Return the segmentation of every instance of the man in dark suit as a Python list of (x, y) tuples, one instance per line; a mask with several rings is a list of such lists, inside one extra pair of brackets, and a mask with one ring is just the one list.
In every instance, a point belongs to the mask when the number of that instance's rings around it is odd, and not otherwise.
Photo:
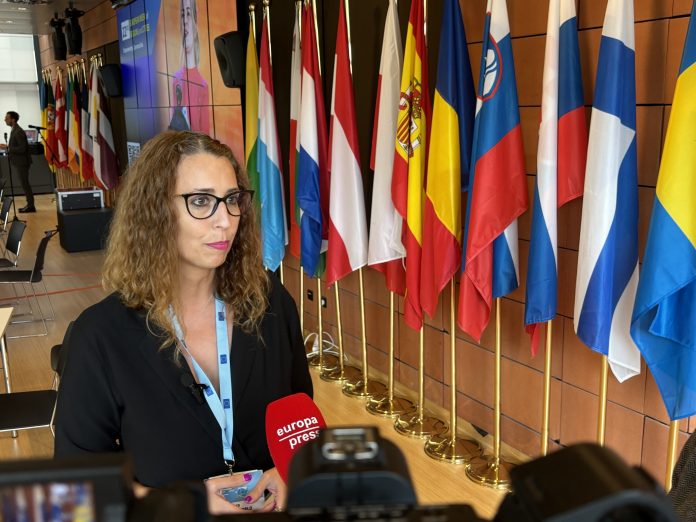
[(27, 205), (19, 210), (19, 212), (36, 212), (33, 193), (29, 180), (29, 169), (32, 162), (25, 131), (18, 125), (19, 115), (16, 111), (8, 111), (5, 117), (5, 123), (12, 128), (10, 135), (9, 141), (7, 145), (2, 144), (0, 148), (7, 148), (11, 168), (18, 174), (27, 200)]

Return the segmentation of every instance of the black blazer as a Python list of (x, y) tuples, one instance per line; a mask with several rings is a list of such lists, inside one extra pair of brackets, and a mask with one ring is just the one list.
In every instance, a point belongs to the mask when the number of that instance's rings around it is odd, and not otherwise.
[(8, 153), (10, 162), (12, 166), (21, 167), (29, 166), (32, 162), (31, 156), (29, 150), (27, 137), (25, 131), (16, 123), (12, 128), (8, 143)]
[[(115, 293), (104, 300), (84, 311), (76, 321), (67, 344), (67, 360), (60, 384), (56, 417), (55, 455), (59, 457), (89, 452), (129, 452), (133, 459), (135, 479), (144, 485), (156, 487), (178, 480), (198, 480), (226, 472), (222, 451), (221, 430), (206, 402), (202, 404), (181, 381), (182, 375), (192, 375), (184, 360), (178, 367), (173, 361), (173, 348), (159, 349), (160, 340), (146, 328), (144, 312), (126, 308)], [(301, 391), (312, 396), (313, 390), (301, 335), (296, 304), (274, 275), (270, 275), (269, 307), (261, 323), (262, 345), (254, 334), (247, 334), (235, 325), (232, 335), (230, 358), (232, 370), (235, 471), (273, 468), (265, 437), (265, 408), (271, 401)]]

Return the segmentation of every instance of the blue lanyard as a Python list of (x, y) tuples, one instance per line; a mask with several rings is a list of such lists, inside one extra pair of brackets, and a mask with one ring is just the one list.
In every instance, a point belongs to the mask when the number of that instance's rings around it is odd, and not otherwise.
[(216, 297), (215, 301), (216, 307), (215, 317), (216, 321), (216, 334), (218, 361), (218, 369), (220, 397), (216, 392), (214, 387), (208, 377), (189, 352), (183, 337), (183, 331), (170, 305), (169, 312), (179, 341), (191, 360), (198, 381), (206, 386), (204, 395), (207, 403), (221, 428), (223, 453), (223, 457), (231, 473), (235, 462), (232, 449), (233, 433), (232, 394), (232, 385), (229, 358), (229, 349), (230, 345), (227, 330), (226, 310), (224, 301)]

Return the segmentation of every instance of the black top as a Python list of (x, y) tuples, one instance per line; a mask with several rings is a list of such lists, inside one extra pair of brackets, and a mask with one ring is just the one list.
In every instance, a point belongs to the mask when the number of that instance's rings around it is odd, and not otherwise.
[(11, 165), (19, 167), (31, 165), (32, 161), (29, 149), (27, 137), (25, 131), (16, 123), (12, 128), (8, 143), (8, 153)]
[[(226, 472), (222, 449), (221, 430), (207, 403), (201, 401), (184, 385), (191, 382), (191, 373), (185, 360), (178, 367), (173, 360), (173, 348), (159, 349), (160, 339), (147, 330), (144, 312), (124, 307), (116, 293), (84, 311), (75, 323), (67, 347), (67, 360), (60, 384), (56, 417), (55, 455), (59, 457), (88, 452), (107, 452), (126, 451), (132, 455), (135, 479), (146, 486), (158, 487), (177, 480), (198, 480)], [(230, 358), (232, 374), (234, 430), (233, 451), (236, 461), (235, 470), (267, 469), (274, 467), (265, 438), (265, 409), (270, 402), (293, 393), (302, 392), (312, 395), (313, 390), (302, 340), (296, 304), (274, 275), (270, 275), (269, 309), (263, 317), (260, 330), (263, 342), (235, 325), (232, 335)]]

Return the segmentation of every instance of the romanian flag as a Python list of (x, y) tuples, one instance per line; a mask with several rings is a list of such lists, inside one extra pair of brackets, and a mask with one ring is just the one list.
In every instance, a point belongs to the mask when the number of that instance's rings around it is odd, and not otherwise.
[(256, 153), (258, 134), (258, 110), (259, 70), (255, 34), (254, 35), (255, 27), (250, 16), (249, 25), (249, 33), (246, 52), (246, 67), (245, 90), (246, 94), (245, 109), (245, 156), (246, 170), (250, 180), (251, 188), (256, 194), (254, 200), (258, 210), (259, 206), (259, 176), (257, 168), (257, 153)]
[(66, 113), (65, 98), (62, 87), (62, 80), (60, 74), (56, 77), (56, 89), (55, 93), (56, 107), (55, 125), (56, 147), (55, 151), (57, 158), (56, 166), (62, 168), (67, 166), (67, 150)]
[(258, 138), (256, 146), (257, 158), (256, 162), (259, 176), (259, 201), (261, 209), (261, 222), (264, 266), (272, 271), (277, 270), (285, 255), (285, 246), (288, 242), (283, 179), (281, 168), (281, 155), (276, 122), (275, 99), (272, 76), (267, 8), (265, 6), (262, 27), (260, 57), (258, 103)]
[(423, 0), (412, 0), (404, 54), (404, 61), (401, 79), (401, 92), (399, 104), (392, 184), (392, 198), (395, 207), (403, 219), (402, 240), (406, 250), (406, 293), (404, 302), (406, 323), (412, 328), (418, 330), (422, 325), (422, 310), (420, 294), (424, 193), (426, 176), (428, 136), (431, 109), (430, 104), (428, 82), (427, 51), (424, 34), (424, 9)]
[(405, 273), (403, 265), (405, 250), (401, 240), (403, 220), (395, 208), (391, 196), (391, 188), (394, 159), (393, 153), (396, 134), (396, 125), (399, 112), (400, 86), (400, 78), (403, 58), (396, 0), (389, 0), (382, 45), (373, 132), (373, 138), (371, 156), (371, 167), (374, 172), (370, 227), (369, 231), (368, 264), (385, 275), (386, 286), (391, 291), (404, 296), (405, 290)]
[(294, 257), (299, 258), (301, 250), (300, 242), (299, 209), (296, 199), (296, 186), (297, 168), (299, 153), (299, 143), (298, 122), (300, 114), (301, 84), (301, 52), (300, 48), (301, 2), (295, 2), (295, 16), (292, 45), (290, 84), (290, 109), (289, 150), (289, 184), (290, 220), (289, 251)]
[(361, 169), (359, 159), (359, 146), (354, 101), (354, 96), (348, 45), (348, 30), (344, 2), (340, 2), (335, 55), (330, 130), (330, 193), (329, 248), (327, 256), (326, 283), (330, 285), (352, 272), (367, 264), (367, 244), (368, 240)]
[(587, 133), (579, 54), (575, 0), (550, 0), (548, 16), (542, 100), (542, 110), (537, 157), (537, 170), (526, 286), (525, 321), (527, 332), (532, 336), (532, 355), (536, 355), (541, 323), (552, 320), (557, 314), (557, 208), (582, 195), (583, 190), (587, 147)]
[(657, 184), (656, 193), (631, 326), (631, 334), (643, 355), (661, 392), (668, 413), (672, 421), (696, 414), (696, 145), (696, 31), (696, 3), (692, 11), (669, 121)]
[(461, 192), (468, 188), (475, 105), (475, 94), (459, 0), (445, 0), (441, 33), (438, 67), (431, 131), (423, 231), (423, 241), (421, 275), (421, 299), (423, 310), (432, 317), (436, 308), (439, 294), (460, 267), (462, 246), (461, 201)]
[(300, 224), (301, 230), (301, 264), (311, 277), (320, 277), (324, 269), (324, 262), (322, 253), (326, 251), (328, 240), (329, 196), (330, 184), (327, 157), (327, 140), (326, 119), (321, 77), (319, 66), (312, 6), (310, 1), (303, 8), (301, 105), (300, 124), (300, 150), (297, 176), (296, 197), (301, 210)]
[(457, 324), (478, 341), (489, 320), (493, 298), (501, 297), (516, 287), (518, 280), (517, 218), (528, 209), (528, 198), (515, 76), (506, 0), (488, 0), (483, 37), (482, 56), (472, 154), (472, 166), (469, 187)]
[(574, 319), (575, 332), (585, 345), (606, 356), (616, 379), (621, 382), (640, 372), (640, 353), (630, 337), (631, 310), (634, 304), (639, 277), (638, 260), (638, 205), (634, 23), (633, 0), (609, 0), (601, 38), (589, 137), (576, 281)]

